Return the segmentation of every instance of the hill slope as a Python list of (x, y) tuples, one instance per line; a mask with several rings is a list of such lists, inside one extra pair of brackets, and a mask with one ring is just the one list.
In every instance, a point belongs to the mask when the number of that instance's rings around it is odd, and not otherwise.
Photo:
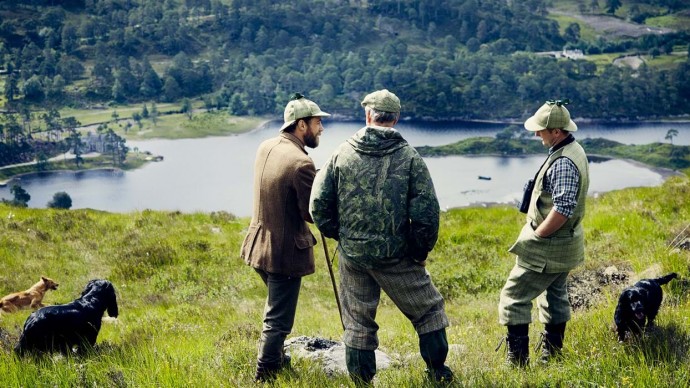
[[(6, 386), (78, 385), (119, 386), (251, 386), (265, 293), (260, 278), (237, 257), (249, 221), (225, 213), (189, 214), (147, 211), (125, 214), (113, 214), (88, 210), (66, 211), (9, 208), (0, 204), (0, 295), (27, 288), (43, 274), (57, 280), (61, 286), (47, 295), (44, 303), (64, 303), (77, 297), (88, 280), (107, 277), (118, 288), (120, 319), (104, 324), (95, 353), (84, 357), (17, 359), (10, 353), (29, 311), (0, 315), (0, 374)], [(660, 187), (621, 190), (590, 199), (585, 223), (587, 264), (573, 272), (570, 282), (575, 313), (566, 333), (566, 354), (562, 363), (547, 366), (535, 365), (521, 373), (504, 366), (502, 353), (493, 350), (504, 330), (497, 324), (496, 307), (498, 293), (514, 260), (506, 251), (521, 227), (523, 216), (511, 207), (456, 209), (443, 214), (439, 241), (429, 260), (428, 270), (444, 295), (452, 325), (448, 333), (452, 345), (449, 362), (458, 377), (458, 386), (578, 386), (582, 385), (615, 386), (689, 386), (687, 367), (690, 342), (688, 283), (690, 223), (690, 178), (672, 178)], [(658, 320), (658, 328), (639, 344), (618, 344), (610, 328), (618, 290), (639, 276), (670, 272), (677, 271), (682, 278), (664, 287), (667, 295)], [(411, 326), (385, 296), (378, 317), (381, 348), (395, 359), (394, 367), (380, 373), (374, 385), (415, 387), (423, 385), (423, 363), (417, 352), (417, 339)], [(316, 247), (317, 273), (304, 279), (293, 336), (308, 335), (340, 340), (341, 330), (321, 245)], [(328, 377), (314, 361), (295, 360), (293, 371), (279, 375), (278, 386), (323, 387), (349, 386), (346, 376)], [(535, 341), (541, 324), (531, 326), (531, 334)]]
[[(578, 117), (611, 118), (651, 118), (685, 114), (690, 96), (690, 67), (687, 63), (688, 29), (661, 34), (652, 31), (646, 35), (618, 37), (605, 32), (591, 32), (586, 22), (575, 18), (550, 16), (545, 0), (513, 1), (442, 0), (434, 1), (404, 0), (340, 1), (326, 0), (289, 2), (197, 0), (174, 1), (130, 0), (46, 1), (20, 0), (0, 5), (0, 54), (4, 68), (5, 109), (16, 112), (68, 105), (74, 107), (152, 101), (172, 102), (185, 98), (200, 98), (208, 108), (227, 109), (235, 115), (279, 114), (292, 92), (302, 92), (336, 114), (351, 117), (358, 111), (360, 98), (372, 89), (385, 87), (401, 95), (406, 116), (442, 119), (499, 119), (520, 117), (547, 98), (571, 98)], [(650, 65), (639, 71), (612, 66), (610, 59), (598, 63), (588, 56), (638, 54), (655, 58), (663, 56), (670, 65)], [(664, 1), (644, 1), (656, 6), (636, 13), (625, 7), (617, 11), (623, 18), (634, 14), (641, 23), (653, 16), (680, 19), (688, 6)], [(536, 52), (560, 51), (564, 48), (580, 49), (587, 57), (575, 60), (538, 56)], [(598, 8), (583, 10), (597, 15), (605, 11)]]

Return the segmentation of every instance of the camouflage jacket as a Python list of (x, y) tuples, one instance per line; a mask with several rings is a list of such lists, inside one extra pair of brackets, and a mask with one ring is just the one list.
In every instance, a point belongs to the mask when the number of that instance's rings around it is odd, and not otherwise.
[(316, 225), (325, 236), (336, 239), (345, 257), (366, 268), (380, 268), (395, 264), (407, 257), (417, 261), (423, 261), (437, 242), (439, 223), (439, 206), (431, 177), (424, 161), (414, 148), (410, 146), (395, 129), (380, 127), (364, 127), (344, 143), (340, 145), (317, 175), (313, 185), (310, 201), (310, 212)]

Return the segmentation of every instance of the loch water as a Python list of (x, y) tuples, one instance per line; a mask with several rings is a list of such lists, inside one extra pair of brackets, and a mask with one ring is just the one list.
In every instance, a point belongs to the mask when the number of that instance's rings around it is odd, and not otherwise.
[[(239, 216), (250, 216), (252, 211), (252, 172), (256, 148), (261, 141), (277, 135), (280, 123), (271, 121), (260, 128), (242, 135), (196, 139), (135, 141), (128, 141), (129, 148), (164, 156), (163, 162), (153, 162), (133, 171), (105, 170), (74, 172), (54, 172), (24, 176), (17, 181), (31, 196), (29, 207), (44, 208), (56, 192), (66, 191), (73, 200), (73, 209), (89, 208), (115, 212), (127, 212), (147, 209), (192, 212), (226, 211)], [(519, 157), (475, 156), (454, 156), (425, 158), (433, 179), (442, 209), (491, 203), (515, 203), (518, 199), (525, 181), (533, 176), (546, 156), (546, 148), (543, 155)], [(690, 145), (690, 123), (644, 123), (640, 124), (581, 124), (575, 138), (605, 138), (627, 144), (645, 144), (655, 142), (669, 142), (664, 138), (671, 127), (678, 131), (673, 144)], [(493, 136), (504, 128), (506, 124), (478, 123), (442, 123), (402, 122), (396, 127), (412, 146), (441, 145), (476, 136)], [(660, 185), (665, 178), (659, 172), (632, 162), (619, 160), (590, 163), (591, 175), (590, 195), (628, 187)], [(307, 150), (319, 169), (335, 148), (363, 125), (357, 122), (334, 122), (326, 120), (319, 147)], [(0, 198), (11, 198), (10, 185), (0, 188)], [(479, 179), (479, 175), (491, 179)]]

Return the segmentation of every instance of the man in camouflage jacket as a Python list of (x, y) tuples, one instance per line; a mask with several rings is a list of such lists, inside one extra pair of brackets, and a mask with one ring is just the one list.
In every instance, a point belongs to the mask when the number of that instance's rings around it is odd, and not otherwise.
[(345, 327), (346, 361), (350, 375), (355, 381), (369, 383), (376, 373), (375, 350), (378, 346), (376, 312), (382, 289), (412, 323), (420, 338), (420, 352), (426, 364), (429, 377), (436, 381), (451, 382), (453, 374), (445, 364), (448, 347), (445, 329), (448, 325), (443, 298), (433, 284), (424, 266), (429, 251), (433, 249), (438, 236), (439, 220), (439, 205), (428, 169), (420, 156), (393, 127), (397, 123), (400, 113), (400, 102), (397, 96), (387, 90), (380, 90), (366, 96), (362, 103), (366, 114), (366, 125), (337, 149), (315, 178), (310, 201), (310, 212), (316, 225), (324, 235), (339, 241), (342, 312)]

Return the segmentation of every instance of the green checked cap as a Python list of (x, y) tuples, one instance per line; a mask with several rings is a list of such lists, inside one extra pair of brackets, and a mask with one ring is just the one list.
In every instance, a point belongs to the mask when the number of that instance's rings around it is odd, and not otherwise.
[(364, 108), (368, 107), (380, 111), (394, 113), (399, 113), (401, 110), (401, 106), (399, 98), (397, 96), (386, 89), (381, 90), (368, 94), (361, 103)]
[(292, 98), (288, 103), (284, 111), (284, 123), (280, 129), (281, 131), (300, 119), (310, 117), (325, 117), (330, 116), (330, 114), (322, 111), (317, 104), (312, 101), (307, 99), (299, 93), (295, 93)]
[(553, 129), (557, 128), (572, 132), (577, 131), (577, 126), (571, 119), (570, 113), (565, 106), (570, 102), (566, 99), (564, 100), (550, 100), (540, 107), (538, 111), (524, 123), (524, 127), (529, 131), (535, 132), (546, 129)]

